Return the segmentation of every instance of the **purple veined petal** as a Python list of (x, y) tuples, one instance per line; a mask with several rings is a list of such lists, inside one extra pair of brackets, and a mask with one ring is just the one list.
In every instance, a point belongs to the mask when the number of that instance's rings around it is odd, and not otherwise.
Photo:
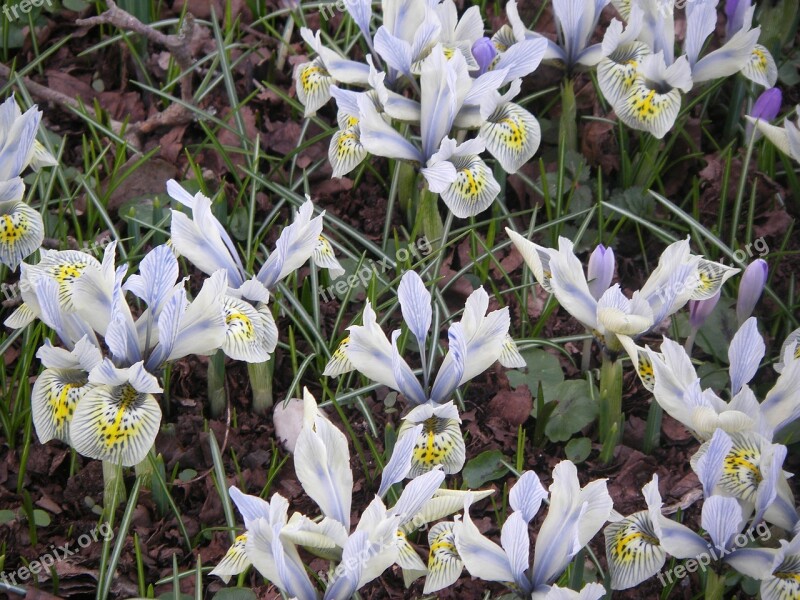
[(535, 472), (531, 471), (525, 471), (520, 477), (511, 489), (509, 496), (509, 503), (513, 510), (518, 512), (527, 523), (531, 521), (538, 512), (542, 502), (548, 495)]
[(690, 17), (687, 13), (687, 24), (686, 39), (684, 45), (684, 51), (689, 61), (690, 66), (693, 68), (697, 62), (701, 51), (708, 37), (713, 33), (716, 26), (717, 18), (716, 6), (708, 2), (696, 3)]
[(411, 469), (412, 464), (411, 462), (416, 441), (422, 430), (423, 424), (418, 424), (407, 430), (399, 437), (394, 447), (390, 458), (383, 470), (381, 477), (381, 481), (377, 495), (383, 497), (392, 485), (401, 481), (407, 476)]
[(430, 393), (431, 401), (437, 403), (445, 402), (462, 381), (464, 374), (468, 351), (467, 342), (461, 323), (453, 323), (448, 330), (449, 349), (435, 379)]
[(364, 531), (358, 531), (349, 536), (342, 553), (341, 567), (335, 570), (336, 575), (326, 589), (323, 600), (347, 600), (353, 596), (357, 589), (365, 561), (365, 556), (369, 556), (370, 543), (368, 533)]
[(389, 511), (395, 516), (399, 517), (401, 522), (408, 522), (423, 509), (424, 505), (430, 501), (436, 491), (438, 490), (445, 478), (445, 473), (441, 468), (437, 467), (432, 470), (413, 479), (406, 486), (395, 504)]
[(527, 594), (532, 591), (532, 586), (527, 574), (529, 568), (530, 548), (530, 541), (527, 522), (520, 512), (515, 512), (508, 516), (501, 530), (501, 545), (507, 556), (515, 582), (521, 592)]
[(359, 112), (360, 142), (369, 153), (379, 156), (419, 162), (425, 162), (419, 150), (398, 132), (389, 125), (377, 111), (372, 101), (363, 95), (358, 97)]
[(719, 480), (723, 473), (723, 464), (732, 447), (732, 441), (729, 435), (721, 429), (717, 429), (708, 443), (704, 454), (699, 458), (694, 466), (694, 469), (703, 486), (704, 494), (706, 498), (711, 496)]
[[(420, 80), (421, 94), (421, 118), (422, 153), (426, 161), (438, 151), (444, 138), (449, 134), (459, 107), (458, 92), (458, 75), (453, 64), (447, 60), (441, 46), (437, 45), (423, 62)], [(458, 55), (453, 55), (455, 60)]]
[(372, 44), (372, 38), (370, 30), (370, 24), (372, 17), (372, 5), (370, 0), (346, 0), (345, 7), (347, 11), (358, 26), (362, 33), (366, 42), (370, 45)]
[(768, 265), (765, 260), (759, 258), (751, 263), (745, 270), (742, 276), (739, 287), (736, 309), (737, 318), (741, 324), (750, 317), (764, 290), (768, 276)]
[(122, 287), (123, 291), (130, 291), (146, 303), (154, 318), (158, 316), (163, 304), (167, 299), (174, 287), (179, 275), (178, 263), (174, 253), (168, 245), (164, 244), (155, 248), (146, 254), (139, 265), (139, 273), (131, 275)]
[(413, 58), (413, 51), (410, 43), (391, 34), (385, 26), (381, 26), (376, 33), (374, 41), (375, 49), (385, 63), (394, 69), (406, 75), (410, 75)]
[(395, 379), (397, 383), (398, 389), (408, 401), (414, 404), (423, 404), (426, 400), (425, 394), (418, 380), (411, 369), (403, 358), (399, 354), (397, 347), (397, 339), (400, 334), (400, 330), (396, 330), (391, 334), (392, 356), (392, 367)]
[(743, 525), (742, 510), (738, 502), (735, 498), (714, 495), (705, 499), (702, 510), (701, 525), (708, 533), (715, 547), (719, 549), (731, 547), (733, 538), (741, 531)]

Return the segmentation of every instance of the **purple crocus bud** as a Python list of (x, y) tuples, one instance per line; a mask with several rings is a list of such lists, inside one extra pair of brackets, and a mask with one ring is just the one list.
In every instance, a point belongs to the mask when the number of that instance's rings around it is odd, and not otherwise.
[(689, 312), (689, 319), (691, 327), (696, 330), (702, 326), (710, 314), (712, 313), (720, 298), (720, 289), (716, 294), (704, 300), (690, 300), (688, 304)]
[(752, 0), (726, 0), (725, 5), (725, 12), (727, 21), (726, 26), (726, 39), (730, 39), (732, 35), (743, 28), (744, 24), (744, 16), (752, 4)]
[(763, 292), (768, 276), (768, 266), (765, 260), (761, 259), (757, 259), (750, 264), (745, 270), (740, 282), (736, 309), (737, 319), (740, 325), (750, 317), (755, 307)]
[(496, 48), (491, 40), (487, 37), (481, 37), (473, 43), (471, 50), (474, 57), (479, 66), (479, 70), (478, 75), (482, 75), (489, 69), (497, 54)]
[[(779, 88), (774, 87), (768, 89), (761, 93), (754, 103), (749, 115), (754, 119), (760, 119), (766, 121), (770, 121), (776, 118), (781, 109), (782, 99), (782, 93)], [(745, 136), (745, 140), (750, 141), (754, 126), (753, 122), (747, 119)], [(760, 131), (757, 129), (756, 140), (760, 139)]]
[(609, 287), (615, 270), (615, 260), (614, 253), (612, 248), (607, 248), (601, 244), (595, 248), (590, 257), (588, 267), (588, 283), (589, 291), (597, 301)]

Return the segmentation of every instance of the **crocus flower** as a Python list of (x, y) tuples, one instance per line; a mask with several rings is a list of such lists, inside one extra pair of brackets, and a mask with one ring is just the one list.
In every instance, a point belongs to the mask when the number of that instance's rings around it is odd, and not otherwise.
[[(746, 116), (747, 120), (755, 125), (760, 132), (782, 152), (798, 162), (800, 162), (800, 117), (795, 123), (786, 118), (782, 127), (770, 124), (762, 119), (755, 119), (750, 116)], [(800, 105), (798, 105), (796, 111), (797, 115), (800, 116)]]
[(487, 313), (489, 297), (482, 287), (474, 291), (467, 300), (461, 320), (451, 325), (448, 331), (449, 349), (431, 386), (426, 352), (432, 319), (431, 297), (419, 275), (410, 270), (402, 276), (398, 294), (403, 318), (419, 347), (424, 371), (424, 386), (420, 383), (407, 363), (399, 354), (396, 343), (401, 330), (393, 331), (389, 340), (378, 325), (376, 315), (368, 300), (363, 313), (363, 325), (348, 327), (349, 333), (325, 368), (324, 375), (339, 375), (355, 369), (370, 379), (401, 392), (404, 398), (415, 407), (406, 415), (400, 433), (423, 424), (415, 443), (411, 476), (426, 472), (438, 465), (443, 465), (445, 473), (456, 473), (462, 468), (465, 458), (464, 440), (460, 430), (458, 411), (450, 399), (455, 389), (484, 371), (498, 359), (505, 367), (519, 367), (525, 364), (515, 345), (508, 335), (509, 317), (507, 307)]
[(503, 582), (511, 586), (517, 595), (526, 598), (544, 598), (558, 578), (578, 551), (586, 545), (608, 519), (612, 509), (612, 501), (608, 493), (605, 480), (595, 480), (581, 489), (574, 464), (566, 460), (559, 463), (553, 470), (553, 482), (550, 487), (549, 508), (536, 539), (534, 560), (532, 566), (529, 555), (530, 543), (528, 525), (535, 516), (547, 494), (535, 474), (530, 471), (524, 472), (510, 492), (509, 503), (513, 511), (502, 526), (500, 546), (480, 534), (469, 514), (470, 500), (465, 501), (463, 522), (456, 521), (454, 528), (454, 540), (458, 555), (472, 576), (487, 581)]
[(589, 260), (587, 272), (588, 284), (590, 292), (597, 301), (609, 287), (614, 274), (615, 266), (615, 261), (613, 249), (599, 244), (592, 253)]
[(688, 304), (689, 310), (689, 320), (690, 324), (693, 329), (698, 329), (702, 326), (713, 311), (717, 304), (720, 298), (721, 290), (718, 290), (714, 296), (704, 300), (690, 300)]
[(751, 315), (763, 291), (766, 284), (768, 273), (768, 264), (762, 259), (756, 259), (745, 269), (740, 282), (736, 308), (737, 318), (740, 324), (744, 323)]
[(497, 55), (497, 50), (489, 37), (482, 37), (475, 41), (471, 49), (472, 54), (478, 65), (478, 74), (483, 74), (491, 67)]
[(42, 219), (40, 214), (22, 201), (24, 195), (25, 187), (20, 175), (30, 164), (36, 169), (45, 166), (55, 166), (55, 159), (35, 139), (42, 114), (35, 105), (22, 114), (13, 95), (0, 105), (0, 261), (14, 271), (22, 260), (39, 248), (44, 238), (44, 228)]
[[(762, 92), (756, 100), (748, 116), (755, 120), (771, 121), (775, 119), (780, 111), (782, 100), (782, 93), (780, 88), (773, 87)], [(748, 120), (746, 126), (745, 139), (749, 141), (754, 130), (754, 126), (752, 121)], [(756, 129), (756, 140), (760, 139), (762, 133)]]

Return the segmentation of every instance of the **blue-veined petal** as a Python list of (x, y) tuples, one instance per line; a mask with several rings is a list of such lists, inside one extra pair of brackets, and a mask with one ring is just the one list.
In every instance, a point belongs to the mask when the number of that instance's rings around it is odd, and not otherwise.
[(423, 404), (426, 400), (425, 393), (413, 372), (405, 361), (399, 354), (397, 347), (397, 339), (400, 334), (400, 330), (396, 330), (391, 334), (392, 354), (392, 367), (395, 379), (397, 383), (397, 388), (409, 402), (416, 404)]
[(367, 531), (358, 531), (349, 536), (343, 550), (341, 563), (335, 571), (335, 576), (326, 589), (323, 600), (347, 600), (351, 598), (358, 588), (364, 563), (364, 558), (367, 554), (370, 545)]
[(453, 64), (456, 60), (448, 61), (445, 57), (441, 46), (436, 46), (423, 63), (420, 81), (421, 93), (421, 116), (422, 155), (427, 159), (431, 157), (439, 148), (443, 139), (450, 133), (456, 114), (460, 106), (458, 96), (459, 74)]
[(498, 362), (505, 368), (524, 368), (528, 365), (520, 352), (516, 343), (510, 335), (511, 334), (506, 334), (503, 343), (501, 353), (498, 358)]
[(318, 267), (327, 269), (331, 279), (335, 279), (346, 273), (335, 256), (333, 248), (329, 240), (325, 236), (320, 235), (312, 257), (315, 264)]
[(16, 269), (23, 259), (30, 255), (40, 247), (44, 237), (44, 227), (41, 215), (22, 201), (9, 201), (0, 203), (0, 261), (12, 270)]
[(590, 292), (582, 264), (574, 253), (574, 247), (572, 241), (564, 237), (559, 237), (558, 243), (559, 247), (557, 252), (550, 252), (549, 268), (550, 274), (549, 283), (555, 296), (564, 309), (590, 329), (597, 329), (598, 303)]
[[(94, 257), (87, 253), (72, 250), (48, 252), (36, 266), (38, 272), (56, 281), (59, 289), (58, 296), (60, 305), (65, 312), (75, 312), (76, 304), (73, 300), (73, 292), (76, 282), (91, 268), (100, 269), (101, 265)], [(80, 297), (78, 304), (82, 304), (85, 299)]]
[(152, 394), (140, 392), (130, 383), (124, 383), (120, 385), (98, 385), (87, 392), (77, 406), (70, 428), (71, 443), (77, 452), (85, 456), (124, 466), (133, 466), (143, 461), (154, 443), (161, 421), (161, 410), (158, 403)]
[(312, 61), (300, 64), (295, 69), (294, 77), (296, 82), (296, 90), (298, 98), (305, 108), (304, 117), (313, 116), (320, 108), (326, 104), (331, 97), (330, 88), (334, 81), (324, 64), (322, 57), (317, 57)]
[(222, 300), (222, 309), (224, 313), (225, 329), (225, 338), (221, 348), (226, 355), (237, 360), (241, 360), (252, 363), (266, 362), (270, 356), (269, 345), (269, 332), (263, 316), (249, 303), (241, 299), (226, 295)]
[(772, 429), (777, 433), (786, 426), (800, 417), (800, 360), (794, 360), (785, 364), (783, 369), (774, 386), (770, 389), (761, 405), (761, 413)]
[(437, 403), (443, 403), (462, 382), (465, 373), (467, 354), (467, 341), (461, 323), (455, 323), (448, 328), (449, 350), (435, 378), (430, 395), (431, 401)]
[(307, 195), (306, 200), (299, 208), (291, 224), (282, 230), (275, 248), (259, 271), (256, 277), (266, 288), (271, 290), (281, 280), (304, 264), (315, 252), (323, 226), (324, 210), (316, 217), (312, 218), (315, 207)]
[(717, 429), (713, 434), (704, 452), (693, 465), (695, 471), (703, 486), (704, 495), (707, 499), (711, 496), (723, 473), (723, 464), (726, 457), (730, 452), (733, 444), (730, 436), (721, 429)]
[(474, 577), (488, 581), (511, 582), (515, 580), (511, 565), (505, 551), (499, 546), (482, 535), (474, 524), (469, 514), (470, 500), (465, 501), (463, 521), (456, 521), (454, 527), (454, 535), (457, 552), (470, 574)]
[(406, 160), (421, 162), (422, 157), (418, 149), (403, 136), (384, 121), (383, 117), (377, 112), (372, 101), (361, 95), (358, 99), (359, 114), (360, 141), (366, 151), (374, 155)]
[(760, 44), (756, 44), (751, 53), (750, 58), (740, 72), (748, 79), (767, 88), (773, 87), (777, 81), (778, 71), (776, 63), (768, 49)]
[(424, 594), (431, 594), (451, 585), (460, 577), (464, 566), (456, 548), (454, 530), (455, 522), (440, 522), (433, 526), (428, 533), (429, 553), (428, 570), (423, 591)]
[(544, 57), (548, 44), (544, 38), (528, 39), (516, 42), (499, 56), (497, 62), (492, 66), (493, 70), (506, 72), (502, 82), (504, 85), (518, 78), (523, 77), (533, 72), (539, 65)]
[(687, 14), (686, 37), (684, 44), (684, 52), (688, 59), (690, 66), (694, 67), (698, 60), (699, 55), (707, 38), (712, 34), (716, 26), (717, 18), (716, 6), (708, 2), (701, 2), (694, 5), (691, 15)]
[(699, 280), (699, 284), (693, 291), (690, 297), (693, 300), (704, 300), (713, 297), (720, 289), (724, 282), (734, 275), (738, 273), (740, 269), (726, 266), (716, 262), (706, 260), (701, 258), (697, 264), (697, 275)]
[(642, 42), (634, 41), (627, 44), (621, 45), (597, 64), (597, 76), (601, 91), (608, 102), (615, 106), (622, 102), (629, 94), (635, 82), (638, 71), (638, 66), (641, 60), (648, 52), (648, 47)]
[(560, 35), (560, 41), (565, 51), (568, 67), (576, 64), (579, 54), (585, 47), (589, 37), (593, 31), (599, 18), (602, 7), (608, 4), (609, 0), (599, 0), (594, 2), (582, 0), (553, 0), (553, 9)]
[(398, 297), (401, 307), (401, 311), (404, 319), (409, 328), (416, 338), (420, 347), (424, 346), (427, 335), (431, 325), (432, 317), (431, 296), (419, 275), (413, 271), (407, 271), (401, 279), (398, 289)]
[(650, 88), (641, 75), (637, 77), (627, 94), (618, 104), (616, 111), (621, 121), (633, 129), (647, 131), (660, 140), (673, 126), (680, 110), (681, 102), (681, 92), (675, 88), (665, 92), (660, 92), (654, 88)]
[(713, 543), (716, 548), (727, 548), (731, 546), (734, 538), (741, 530), (744, 524), (741, 507), (737, 501), (733, 498), (715, 495), (705, 499), (702, 510), (701, 525), (708, 533)]
[(360, 29), (365, 40), (369, 45), (371, 42), (370, 24), (372, 17), (372, 6), (370, 0), (351, 0), (344, 3), (347, 11)]
[(232, 485), (229, 489), (229, 494), (231, 498), (244, 520), (246, 529), (249, 529), (252, 522), (258, 519), (264, 519), (269, 520), (270, 516), (270, 503), (262, 498), (256, 496), (245, 494), (236, 487)]
[(501, 545), (506, 554), (517, 587), (525, 594), (531, 591), (531, 584), (526, 572), (529, 567), (530, 541), (528, 530), (528, 523), (520, 512), (515, 512), (508, 516), (501, 529)]
[(180, 319), (180, 325), (175, 339), (168, 354), (164, 357), (163, 361), (172, 361), (189, 354), (208, 355), (220, 348), (225, 342), (229, 325), (226, 321), (226, 313), (224, 307), (224, 300), (227, 287), (227, 272), (221, 269), (205, 280), (201, 289), (193, 301), (189, 303)]
[(460, 426), (460, 420), (455, 404), (451, 401), (443, 405), (423, 404), (414, 408), (404, 417), (403, 424), (398, 432), (400, 436), (408, 429), (422, 422), (423, 428), (416, 441), (412, 461), (412, 466), (408, 476), (414, 478), (430, 471), (441, 464), (446, 474), (453, 474), (460, 471), (465, 461), (465, 446)]
[(398, 439), (393, 449), (391, 457), (384, 467), (381, 477), (381, 481), (378, 492), (378, 495), (382, 497), (392, 485), (401, 481), (406, 477), (411, 469), (415, 444), (424, 426), (420, 424), (405, 431)]
[(123, 291), (130, 291), (146, 303), (154, 318), (157, 318), (163, 304), (168, 298), (173, 289), (178, 278), (178, 265), (177, 260), (172, 250), (168, 245), (164, 244), (155, 248), (147, 253), (139, 265), (139, 273), (130, 275), (122, 287)]
[(692, 69), (692, 80), (698, 83), (718, 78), (730, 76), (747, 67), (751, 59), (760, 34), (760, 27), (750, 30), (743, 29), (738, 32), (720, 48), (699, 59)]
[(754, 376), (765, 353), (765, 345), (763, 339), (758, 331), (757, 322), (754, 317), (750, 317), (739, 329), (734, 336), (728, 350), (728, 357), (730, 366), (729, 370), (731, 381), (731, 394), (735, 396), (739, 392), (743, 385), (749, 382)]
[(377, 324), (376, 316), (368, 299), (363, 312), (363, 326), (349, 326), (349, 341), (344, 348), (345, 354), (354, 367), (368, 378), (394, 389), (398, 388), (392, 365), (392, 346), (384, 333)]
[(611, 573), (611, 588), (617, 590), (628, 589), (641, 583), (656, 574), (663, 566), (666, 560), (666, 552), (660, 545), (647, 511), (642, 511), (633, 514), (619, 521), (611, 523), (604, 529), (606, 553)]
[(5, 181), (17, 177), (28, 165), (32, 157), (35, 138), (42, 114), (35, 106), (28, 109), (25, 113), (21, 113), (12, 94), (3, 104), (5, 112), (2, 123), (3, 135), (0, 145), (0, 181)]
[(392, 35), (385, 26), (381, 26), (377, 31), (375, 35), (374, 42), (376, 52), (383, 58), (387, 65), (405, 75), (410, 76), (413, 59), (413, 52), (411, 43)]
[(514, 245), (520, 253), (527, 266), (530, 268), (537, 282), (548, 292), (552, 292), (551, 280), (550, 262), (551, 250), (538, 245), (528, 240), (518, 233), (506, 227), (506, 232)]
[(547, 492), (544, 488), (535, 472), (531, 471), (525, 471), (520, 477), (511, 489), (509, 496), (509, 503), (512, 509), (520, 514), (526, 523), (530, 522), (538, 512), (542, 502), (547, 496)]
[(330, 377), (335, 377), (356, 369), (347, 356), (347, 350), (350, 340), (349, 336), (343, 339), (332, 354), (330, 359), (326, 365), (323, 375)]
[(658, 488), (658, 477), (654, 475), (652, 481), (642, 488), (647, 503), (649, 519), (652, 524), (655, 534), (661, 545), (667, 553), (678, 558), (694, 558), (708, 551), (709, 545), (702, 537), (684, 525), (672, 520), (661, 514), (662, 500)]
[(280, 534), (281, 525), (272, 525), (272, 552), (281, 588), (291, 597), (301, 600), (317, 600), (318, 596), (295, 547), (291, 542), (284, 541)]
[(597, 302), (596, 316), (597, 322), (602, 327), (604, 331), (627, 336), (635, 336), (646, 331), (654, 325), (653, 313), (648, 303), (642, 299), (638, 293), (634, 293), (634, 297), (630, 300), (622, 294), (619, 284), (615, 284), (608, 289)]
[(488, 208), (500, 192), (500, 187), (491, 170), (479, 156), (473, 155), (455, 158), (452, 161), (457, 173), (456, 180), (452, 183), (440, 194), (446, 205), (456, 217), (464, 218), (477, 215)]
[(222, 559), (209, 574), (219, 577), (223, 582), (228, 583), (232, 576), (238, 575), (246, 570), (252, 564), (247, 556), (246, 549), (247, 533), (245, 532), (237, 537)]

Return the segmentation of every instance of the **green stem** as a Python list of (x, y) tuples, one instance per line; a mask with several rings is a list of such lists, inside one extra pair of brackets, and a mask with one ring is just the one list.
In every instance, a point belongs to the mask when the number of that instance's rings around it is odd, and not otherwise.
[(431, 244), (434, 249), (438, 249), (444, 246), (444, 225), (438, 210), (438, 194), (431, 192), (426, 187), (421, 191), (414, 228), (415, 233), (420, 231)]
[(574, 91), (574, 82), (570, 79), (565, 79), (561, 92), (562, 104), (562, 112), (560, 118), (560, 137), (567, 151), (577, 152), (577, 116), (576, 99)]
[(103, 511), (106, 519), (111, 520), (111, 516), (118, 505), (122, 503), (126, 497), (126, 492), (122, 475), (122, 466), (106, 461), (102, 461), (102, 468), (104, 485), (103, 500)]
[(663, 409), (657, 401), (653, 400), (649, 409), (644, 438), (643, 443), (643, 450), (645, 454), (651, 454), (653, 450), (659, 447), (660, 443), (660, 439), (661, 425), (663, 413)]
[(227, 401), (225, 386), (225, 354), (219, 349), (215, 354), (212, 355), (209, 361), (207, 376), (207, 387), (210, 406), (211, 416), (215, 418), (219, 417), (225, 412)]
[(621, 404), (622, 394), (622, 360), (612, 358), (604, 352), (600, 372), (600, 413), (599, 417), (600, 435), (600, 440), (603, 446), (600, 457), (601, 462), (607, 464), (612, 460), (615, 449), (622, 437), (623, 425), (623, 417)]
[(272, 382), (274, 361), (270, 360), (265, 362), (247, 364), (249, 377), (252, 391), (253, 409), (256, 414), (265, 415), (273, 405), (273, 391)]
[(704, 600), (723, 600), (725, 588), (725, 578), (718, 574), (714, 570), (709, 568), (706, 572), (706, 580)]

